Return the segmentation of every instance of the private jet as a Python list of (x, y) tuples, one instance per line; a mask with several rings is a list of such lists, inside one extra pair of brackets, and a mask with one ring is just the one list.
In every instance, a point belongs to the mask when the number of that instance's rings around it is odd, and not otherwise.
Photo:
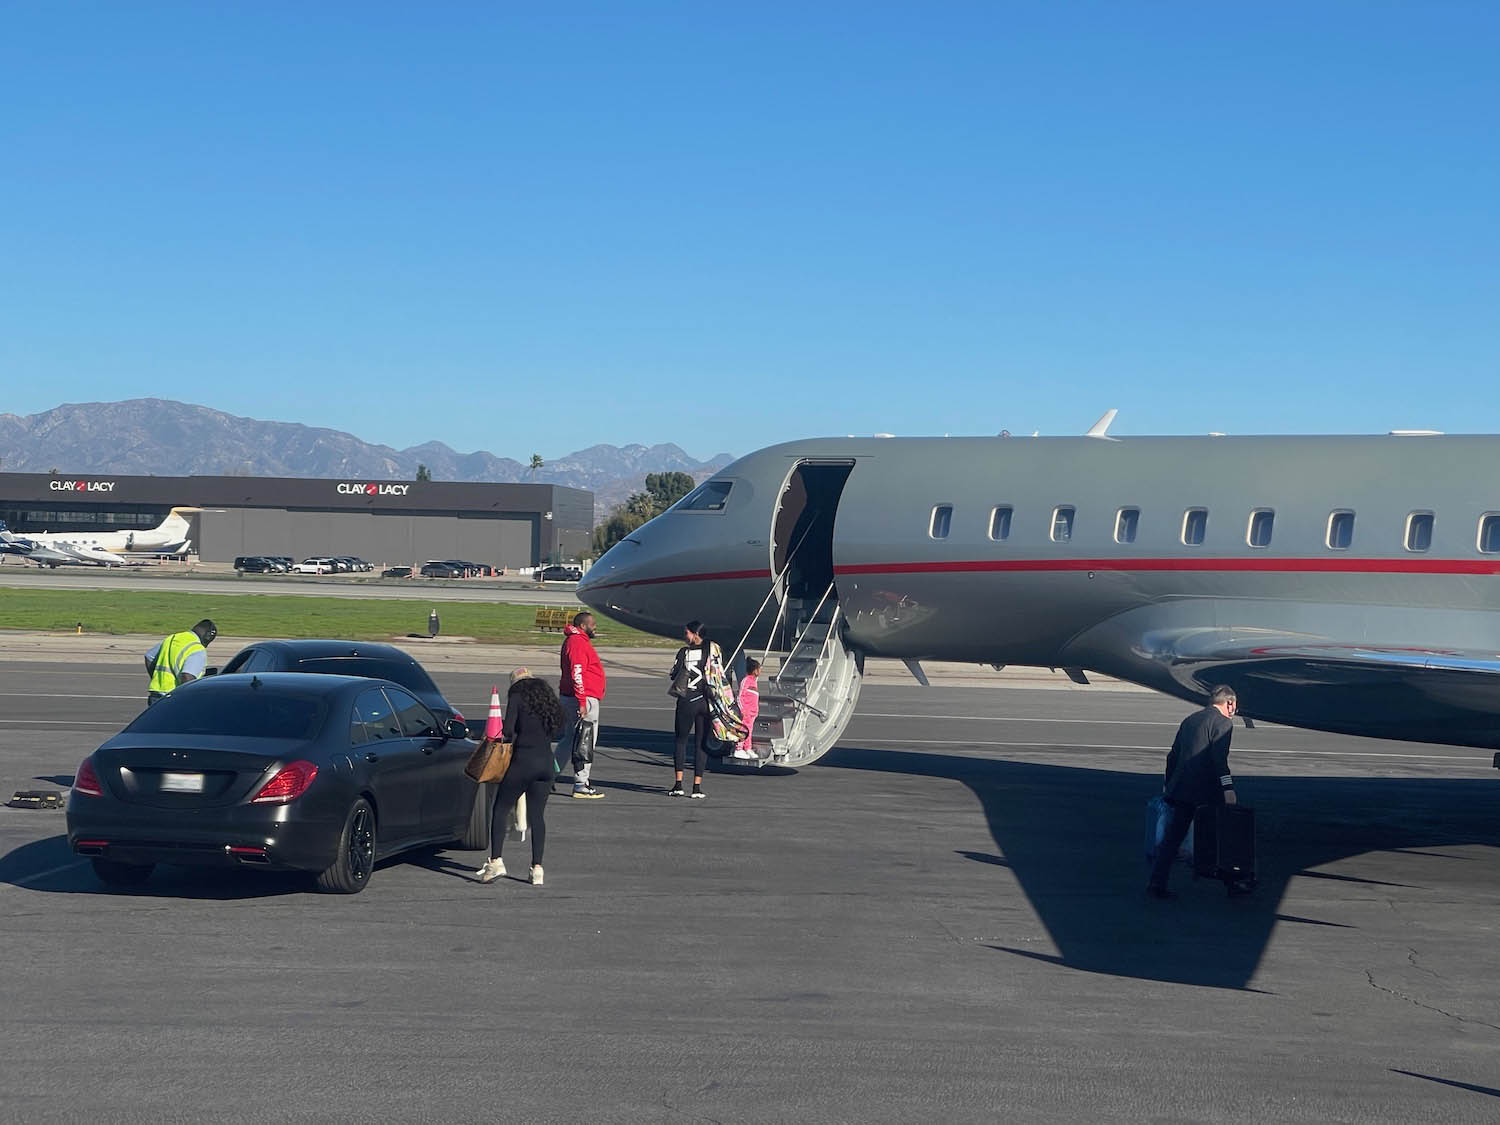
[(190, 549), (190, 525), (179, 508), (173, 508), (161, 524), (151, 529), (108, 532), (28, 533), (23, 537), (12, 532), (0, 521), (0, 553), (16, 554), (39, 565), (50, 566), (86, 564), (100, 566), (124, 566), (131, 555), (183, 555)]
[(606, 552), (578, 586), (580, 600), (609, 617), (659, 635), (680, 636), (684, 621), (704, 619), (726, 652), (784, 653), (778, 672), (764, 673), (755, 741), (765, 762), (805, 765), (832, 749), (856, 706), (866, 657), (900, 658), (923, 683), (922, 660), (1060, 668), (1080, 684), (1097, 672), (1201, 703), (1215, 683), (1234, 686), (1246, 718), (1326, 731), (1434, 743), (1500, 748), (1500, 450), (1500, 438), (1399, 430), (1383, 436), (1110, 437), (1111, 412), (1083, 437), (828, 438), (776, 445), (742, 457)]

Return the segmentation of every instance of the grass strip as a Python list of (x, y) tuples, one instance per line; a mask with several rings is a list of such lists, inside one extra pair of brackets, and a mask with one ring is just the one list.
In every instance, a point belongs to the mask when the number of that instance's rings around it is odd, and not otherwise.
[[(290, 595), (202, 595), (185, 592), (90, 590), (33, 590), (0, 588), (0, 629), (71, 633), (81, 626), (86, 633), (119, 634), (161, 634), (187, 628), (201, 618), (212, 618), (222, 634), (235, 637), (324, 638), (386, 640), (412, 633), (426, 634), (428, 609), (437, 607), (444, 636), (473, 637), (477, 642), (514, 645), (557, 641), (558, 633), (534, 629), (536, 606), (475, 602), (434, 602), (394, 599), (321, 598)], [(681, 641), (653, 636), (600, 617), (597, 644), (616, 647), (673, 647)]]

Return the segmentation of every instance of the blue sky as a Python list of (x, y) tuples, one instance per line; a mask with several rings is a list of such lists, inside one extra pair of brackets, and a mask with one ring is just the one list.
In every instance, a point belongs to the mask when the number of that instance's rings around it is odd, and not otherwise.
[(1079, 433), (1109, 406), (1122, 409), (1114, 433), (1372, 432), (1401, 427), (1500, 432), (1500, 66), (1500, 6), (1492, 3), (681, 3), (83, 3), (37, 0), (0, 7), (0, 412), (27, 414), (69, 402), (160, 394), (251, 416), (327, 425), (401, 447), (437, 437), (458, 448), (551, 457), (597, 442), (675, 441), (699, 457), (820, 433)]

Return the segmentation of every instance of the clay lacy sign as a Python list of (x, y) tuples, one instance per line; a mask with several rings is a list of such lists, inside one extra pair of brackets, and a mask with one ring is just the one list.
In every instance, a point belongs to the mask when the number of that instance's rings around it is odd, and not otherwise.
[(389, 496), (407, 496), (410, 484), (339, 482), (336, 490), (338, 494), (343, 495), (376, 497), (384, 495)]
[(115, 487), (115, 481), (106, 481), (64, 480), (54, 479), (49, 482), (49, 489), (56, 492), (83, 493), (87, 492), (98, 493), (108, 493), (113, 491)]

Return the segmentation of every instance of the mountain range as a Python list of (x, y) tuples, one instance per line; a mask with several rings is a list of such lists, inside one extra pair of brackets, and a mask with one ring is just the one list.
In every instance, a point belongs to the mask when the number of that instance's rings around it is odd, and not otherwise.
[(166, 399), (145, 398), (109, 403), (66, 404), (34, 415), (0, 414), (0, 470), (17, 472), (108, 473), (127, 475), (228, 475), (413, 480), (419, 465), (425, 465), (434, 480), (501, 483), (533, 480), (591, 490), (595, 496), (595, 519), (601, 521), (632, 492), (642, 491), (646, 473), (681, 470), (700, 480), (734, 460), (727, 452), (699, 462), (675, 444), (595, 445), (547, 463), (533, 475), (527, 463), (483, 451), (461, 453), (436, 440), (401, 450), (366, 442), (349, 433), (299, 424), (238, 417), (205, 407)]

